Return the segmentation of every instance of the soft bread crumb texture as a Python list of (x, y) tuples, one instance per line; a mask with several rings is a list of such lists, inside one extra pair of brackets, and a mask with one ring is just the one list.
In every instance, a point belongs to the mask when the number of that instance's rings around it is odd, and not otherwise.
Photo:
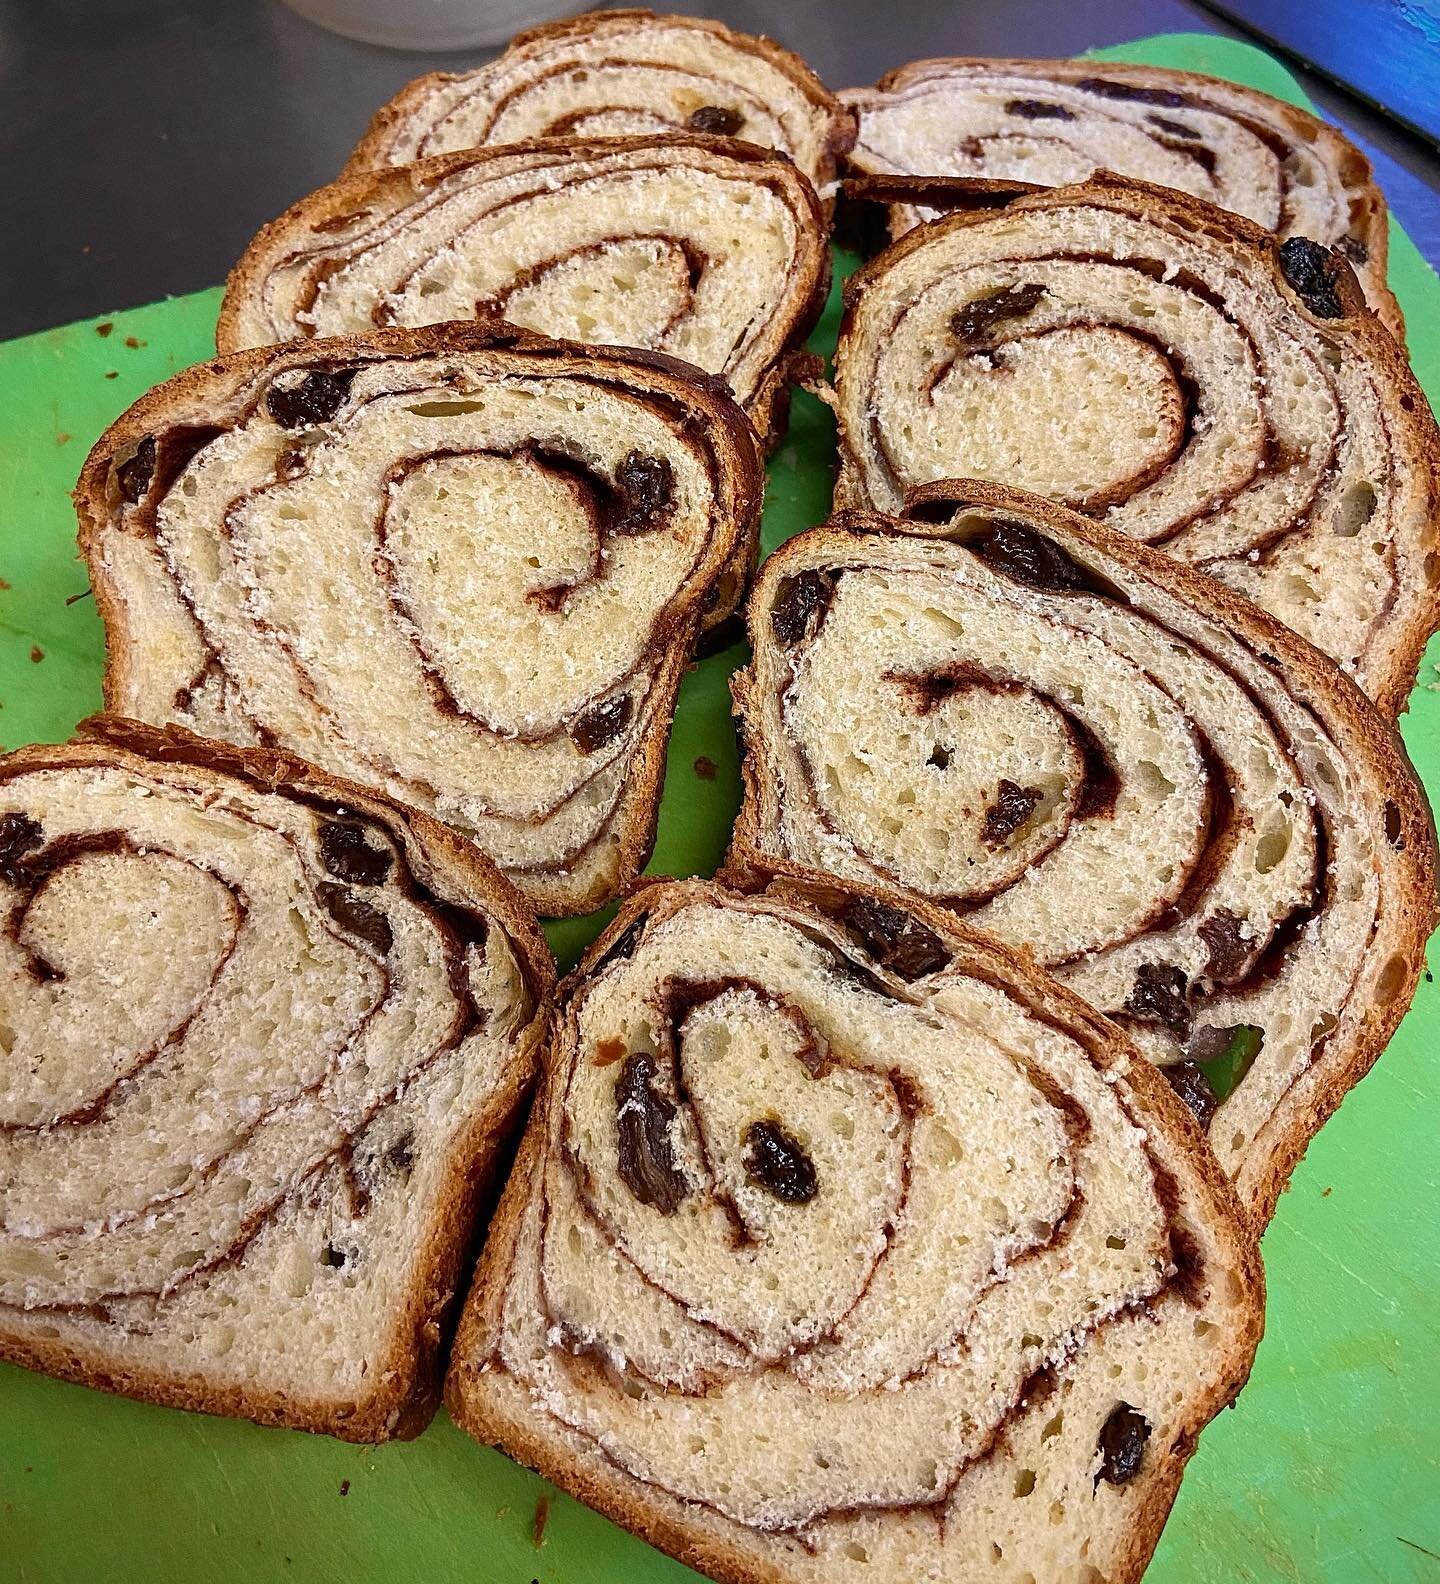
[(1270, 238), (1175, 195), (1108, 178), (1020, 200), (993, 214), (956, 216), (913, 231), (858, 278), (837, 357), (838, 412), (844, 438), (837, 504), (899, 511), (908, 490), (936, 479), (976, 477), (1032, 490), (1110, 524), (1222, 579), (1331, 655), (1386, 710), (1400, 708), (1440, 608), (1440, 435), (1399, 351), (1358, 305), (1318, 319), (1286, 282)]
[(834, 179), (837, 153), (853, 139), (853, 120), (798, 57), (767, 40), (690, 18), (630, 11), (618, 14), (593, 13), (522, 35), (494, 62), (464, 75), (433, 74), (412, 84), (380, 111), (352, 159), (352, 167), (401, 164), (429, 155), (541, 137), (627, 136), (691, 130), (720, 131), (786, 154), (819, 190)]
[[(1196, 1433), (1243, 1376), (1258, 1332), (1257, 1266), (1235, 1204), (1164, 1094), (1153, 1109), (1139, 1093), (1155, 1084), (1115, 1029), (1030, 1000), (1047, 981), (986, 945), (912, 984), (882, 970), (837, 922), (797, 900), (740, 899), (699, 884), (645, 892), (616, 925), (644, 934), (572, 981), (547, 1080), (458, 1339), (448, 1398), (463, 1427), (510, 1450), (723, 1579), (1133, 1580), (1145, 1564)], [(652, 1063), (664, 1137), (684, 1193), (670, 1212), (636, 1195), (624, 1141), (633, 1060)], [(814, 1164), (814, 1196), (789, 1201), (756, 1178), (743, 1142), (756, 1118), (778, 1125)], [(1100, 1430), (1123, 1401), (1151, 1426), (1138, 1476), (1122, 1484), (1101, 1478)]]
[(767, 400), (766, 384), (815, 319), (828, 275), (826, 228), (819, 200), (790, 162), (710, 139), (675, 137), (536, 143), (429, 160), (405, 170), (358, 173), (312, 195), (259, 234), (232, 275), (217, 337), (223, 351), (305, 337), (363, 333), (380, 324), (417, 326), (492, 316), (547, 335), (668, 352), (722, 378), (752, 413)]
[[(1157, 558), (1097, 554), (1083, 521), (995, 490), (990, 508), (960, 509), (942, 533), (814, 531), (791, 542), (765, 568), (751, 606), (755, 663), (736, 685), (751, 761), (734, 857), (749, 850), (926, 896), (1033, 956), (1098, 1009), (1121, 1020), (1147, 1055), (1163, 1064), (1218, 1056), (1238, 1029), (1254, 1030), (1260, 1050), (1209, 1126), (1216, 1153), (1261, 1216), (1311, 1134), (1382, 1047), (1413, 993), (1434, 908), (1434, 838), (1421, 792), (1391, 733), (1317, 655), (1284, 651), (1190, 579), (1180, 588)], [(985, 555), (996, 528), (1081, 555), (1093, 589), (1028, 586)], [(815, 629), (797, 640), (781, 620), (787, 595), (806, 577), (823, 577), (829, 593)]]
[[(83, 536), (110, 636), (109, 708), (157, 724), (176, 724), (242, 745), (269, 742), (436, 815), (484, 849), (547, 913), (598, 906), (644, 860), (675, 692), (697, 624), (733, 606), (753, 552), (759, 466), (748, 422), (722, 395), (621, 355), (555, 358), (554, 351), (429, 352), (439, 333), (425, 330), (250, 354), (155, 394), (100, 443), (87, 472)], [(170, 447), (202, 424), (205, 441), (177, 474), (132, 504), (114, 481), (142, 426)], [(309, 422), (290, 423), (282, 400), (338, 366), (348, 382), (332, 413)]]
[[(1331, 125), (1266, 94), (1214, 78), (1160, 68), (1077, 61), (992, 61), (937, 59), (900, 68), (872, 89), (855, 89), (840, 96), (859, 116), (858, 137), (848, 161), (857, 172), (1019, 180), (1051, 188), (1077, 183), (1101, 169), (1185, 192), (1285, 236), (1300, 236), (1342, 249), (1355, 265), (1371, 305), (1399, 338), (1404, 328), (1399, 307), (1386, 284), (1386, 205), (1363, 154)], [(891, 211), (896, 234), (934, 215), (932, 210), (902, 203)]]
[[(376, 1439), (406, 1428), (434, 1392), (434, 1355), (479, 1180), (526, 1081), (538, 1030), (534, 984), (506, 929), (513, 908), (442, 854), (415, 852), (400, 830), (341, 803), (318, 805), (193, 765), (157, 765), (120, 751), (86, 748), (35, 750), (0, 762), (0, 835), (23, 831), (25, 852), (8, 854), (0, 884), (11, 922), (0, 948), (0, 1355), (143, 1396)], [(469, 910), (469, 944), (413, 878), (415, 863), (451, 905)], [(333, 858), (334, 830), (347, 833), (366, 859), (364, 880)]]

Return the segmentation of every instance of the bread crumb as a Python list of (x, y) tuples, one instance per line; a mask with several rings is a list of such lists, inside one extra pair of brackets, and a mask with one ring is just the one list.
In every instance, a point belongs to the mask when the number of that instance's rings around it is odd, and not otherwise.
[(45, 652), (38, 644), (31, 647), (29, 657), (32, 663), (41, 663), (45, 658)]
[(131, 335), (125, 338), (124, 345), (128, 348), (133, 350), (145, 347), (148, 343)]
[(543, 1548), (546, 1543), (545, 1533), (550, 1511), (550, 1499), (543, 1495), (537, 1500), (532, 1527), (532, 1543), (537, 1550)]
[(340, 1483), (339, 1493), (342, 1498), (348, 1496), (351, 1487), (351, 1483), (347, 1478)]
[(716, 763), (706, 755), (700, 755), (694, 760), (693, 767), (695, 774), (702, 780), (711, 781), (716, 778), (718, 770)]
[(102, 338), (107, 338), (112, 334), (115, 327), (113, 322), (108, 320), (98, 323), (95, 327), (96, 334)]

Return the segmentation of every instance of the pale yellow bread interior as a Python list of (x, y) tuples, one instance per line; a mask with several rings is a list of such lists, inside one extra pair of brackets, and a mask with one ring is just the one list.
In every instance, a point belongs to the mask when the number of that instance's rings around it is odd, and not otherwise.
[[(1032, 969), (978, 937), (942, 938), (934, 923), (840, 886), (745, 898), (696, 882), (650, 889), (633, 900), (566, 988), (540, 1099), (461, 1325), (446, 1394), (457, 1421), (719, 1580), (792, 1584), (883, 1579), (1133, 1581), (1144, 1567), (1195, 1435), (1244, 1377), (1260, 1326), (1259, 1266), (1236, 1205), (1183, 1114), (1124, 1038)], [(1127, 1414), (1135, 1460), (1121, 1478), (1112, 1445)]]

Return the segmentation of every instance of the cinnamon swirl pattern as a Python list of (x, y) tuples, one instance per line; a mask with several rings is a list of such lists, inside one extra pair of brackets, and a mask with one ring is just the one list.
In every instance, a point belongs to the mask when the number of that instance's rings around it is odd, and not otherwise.
[(588, 343), (642, 347), (670, 353), (724, 378), (767, 440), (782, 421), (788, 374), (824, 303), (829, 278), (827, 224), (813, 189), (788, 160), (729, 140), (676, 136), (578, 141), (572, 138), (444, 156), (406, 167), (356, 173), (306, 198), (258, 235), (232, 273), (216, 332), (221, 352), (305, 337), (363, 333), (380, 326), (498, 318), (536, 331)]
[(419, 1433), (438, 1401), (440, 1329), (460, 1272), (481, 1186), (530, 1079), (552, 965), (532, 917), (491, 866), (436, 824), (272, 753), (243, 753), (191, 737), (108, 720), (92, 742), (24, 750), (0, 760), (0, 1358), (133, 1396), (369, 1441)]
[(732, 608), (753, 558), (762, 477), (752, 427), (724, 392), (672, 360), (450, 325), (240, 353), (177, 377), (141, 400), (96, 445), (77, 488), (82, 544), (107, 630), (106, 706), (122, 714), (239, 743), (279, 747), (436, 815), (484, 848), (539, 909), (552, 914), (588, 911), (616, 893), (649, 853), (674, 696), (699, 623)]
[[(1068, 60), (997, 60), (950, 58), (914, 62), (888, 74), (872, 89), (856, 89), (840, 97), (858, 115), (858, 136), (848, 164), (862, 173), (1014, 179), (1047, 187), (1080, 182), (1099, 169), (1177, 189), (1246, 217), (1272, 233), (1308, 238), (1344, 252), (1364, 285), (1367, 299), (1398, 337), (1404, 332), (1400, 307), (1386, 286), (1387, 208), (1366, 158), (1344, 135), (1315, 116), (1258, 91), (1210, 77), (1153, 67)], [(895, 236), (934, 213), (923, 205), (901, 203), (890, 211)]]
[(766, 565), (750, 606), (755, 662), (734, 684), (747, 747), (746, 796), (730, 861), (742, 872), (778, 858), (919, 894), (1018, 947), (1125, 1029), (1186, 1097), (1251, 1211), (1262, 1223), (1311, 1136), (1382, 1050), (1411, 999), (1436, 914), (1434, 834), (1423, 793), (1391, 728), (1323, 656), (1221, 586), (1075, 514), (997, 486), (938, 485), (915, 506), (938, 526), (847, 514), (786, 544)]
[(896, 512), (913, 486), (943, 478), (982, 477), (1034, 490), (1160, 547), (1238, 589), (1335, 658), (1387, 712), (1402, 708), (1426, 640), (1440, 619), (1440, 438), (1425, 397), (1392, 340), (1365, 310), (1345, 260), (1299, 238), (1280, 244), (1251, 224), (1177, 194), (1102, 175), (1081, 186), (1024, 196), (989, 212), (960, 213), (912, 230), (854, 279), (836, 361), (843, 462), (836, 503)]
[(546, 138), (589, 138), (682, 132), (733, 137), (786, 154), (824, 197), (835, 178), (838, 159), (854, 141), (854, 119), (800, 58), (767, 38), (739, 33), (710, 20), (630, 9), (597, 11), (519, 34), (497, 59), (467, 74), (431, 73), (412, 82), (378, 111), (347, 167), (352, 170), (399, 164), (468, 148)]
[(794, 882), (750, 898), (702, 882), (654, 887), (632, 900), (562, 992), (544, 1086), (457, 1336), (446, 1400), (458, 1422), (713, 1576), (735, 1580), (1139, 1578), (1198, 1432), (1244, 1379), (1260, 1328), (1259, 1264), (1237, 1205), (1172, 1096), (1116, 1030), (1005, 949), (861, 889)]

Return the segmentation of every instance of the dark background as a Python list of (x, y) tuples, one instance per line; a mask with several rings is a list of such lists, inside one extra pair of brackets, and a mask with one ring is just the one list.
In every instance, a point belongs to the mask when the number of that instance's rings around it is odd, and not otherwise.
[[(216, 284), (260, 224), (335, 175), (374, 109), (410, 78), (430, 69), (464, 70), (494, 52), (404, 53), (365, 46), (322, 31), (273, 0), (0, 0), (0, 176), (5, 200), (0, 235), (0, 338)], [(1183, 0), (714, 0), (668, 8), (706, 13), (747, 31), (768, 32), (801, 54), (835, 88), (867, 83), (905, 60), (937, 54), (1064, 55), (1161, 31), (1239, 31), (1212, 12)], [(1301, 71), (1301, 81), (1325, 114), (1342, 125), (1370, 155), (1394, 211), (1432, 263), (1440, 261), (1440, 153), (1325, 80)], [(1357, 0), (1353, 15), (1356, 49), (1364, 50), (1365, 4)]]

